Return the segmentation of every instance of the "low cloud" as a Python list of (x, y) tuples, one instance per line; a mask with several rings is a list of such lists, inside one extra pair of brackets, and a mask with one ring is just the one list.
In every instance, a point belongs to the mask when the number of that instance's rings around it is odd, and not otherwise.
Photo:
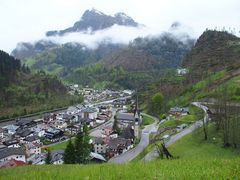
[[(135, 27), (127, 27), (125, 26), (115, 25), (107, 29), (101, 30), (94, 32), (94, 33), (89, 31), (87, 32), (77, 32), (65, 34), (64, 36), (56, 36), (48, 37), (44, 38), (44, 40), (51, 41), (55, 43), (62, 44), (69, 43), (69, 42), (82, 44), (89, 48), (93, 49), (97, 48), (100, 43), (104, 42), (106, 43), (127, 44), (131, 41), (138, 37), (148, 37), (146, 36), (154, 37), (159, 35), (163, 33), (165, 31), (158, 30), (154, 30), (145, 26)], [(184, 38), (186, 38), (186, 35), (194, 36), (193, 30), (190, 28), (179, 23), (176, 27), (172, 27), (167, 31), (173, 34), (175, 36), (184, 41)]]
[(103, 42), (110, 43), (127, 44), (132, 40), (138, 37), (144, 37), (153, 34), (161, 34), (161, 32), (154, 32), (152, 31), (148, 28), (143, 26), (139, 27), (129, 27), (123, 26), (115, 25), (110, 28), (104, 30), (100, 30), (93, 33), (85, 32), (77, 32), (65, 34), (64, 36), (58, 36), (48, 37), (44, 39), (61, 44), (64, 44), (70, 42), (80, 43), (83, 44), (89, 48), (93, 49), (97, 48), (100, 43)]

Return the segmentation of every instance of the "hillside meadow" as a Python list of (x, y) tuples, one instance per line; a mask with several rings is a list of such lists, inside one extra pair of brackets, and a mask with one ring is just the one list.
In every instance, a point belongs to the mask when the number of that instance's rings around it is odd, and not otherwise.
[(88, 165), (55, 165), (29, 166), (14, 168), (4, 169), (0, 170), (0, 179), (8, 179), (6, 180), (15, 179), (75, 179), (94, 179), (92, 180), (101, 179), (105, 180), (110, 179), (110, 180), (123, 179), (130, 179), (128, 180), (137, 179), (182, 179), (237, 179), (240, 175), (240, 158), (232, 159), (208, 159), (204, 158), (201, 160), (158, 160), (150, 162), (144, 163), (146, 162), (130, 163), (122, 165), (112, 164)]

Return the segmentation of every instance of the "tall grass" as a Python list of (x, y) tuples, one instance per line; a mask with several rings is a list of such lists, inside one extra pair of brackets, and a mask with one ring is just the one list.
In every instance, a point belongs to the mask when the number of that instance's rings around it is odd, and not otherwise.
[(147, 180), (154, 179), (237, 179), (240, 175), (240, 158), (232, 159), (211, 159), (211, 160), (203, 158), (202, 160), (159, 160), (145, 163), (145, 162), (132, 163), (120, 165), (114, 164), (86, 165), (55, 165), (29, 166), (14, 168), (4, 169), (0, 170), (0, 179), (5, 179), (9, 180), (14, 179), (32, 179), (78, 179), (82, 180), (86, 179), (93, 180), (130, 180), (143, 179)]

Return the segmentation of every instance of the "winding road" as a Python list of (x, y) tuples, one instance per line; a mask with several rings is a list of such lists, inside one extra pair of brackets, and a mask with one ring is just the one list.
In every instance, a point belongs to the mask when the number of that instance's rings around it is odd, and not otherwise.
[(157, 118), (144, 113), (141, 113), (144, 115), (153, 118), (155, 122), (152, 124), (145, 126), (145, 127), (142, 131), (141, 135), (141, 139), (138, 145), (132, 149), (118, 156), (112, 158), (107, 162), (112, 163), (116, 163), (120, 164), (122, 163), (126, 163), (132, 160), (139, 154), (144, 150), (144, 148), (148, 146), (149, 144), (149, 135), (152, 133), (157, 132), (158, 126), (158, 122), (159, 120)]
[[(165, 143), (166, 147), (167, 147), (174, 143), (178, 140), (185, 136), (186, 135), (192, 132), (196, 129), (202, 126), (203, 125), (203, 121), (201, 120), (199, 120), (195, 122), (190, 126), (186, 128), (180, 132), (172, 136), (171, 136), (170, 140)], [(149, 161), (157, 158), (158, 157), (158, 153), (156, 148), (153, 149), (153, 150), (144, 156), (143, 161)], [(207, 122), (209, 120), (207, 112), (208, 108), (205, 106), (201, 105), (201, 103), (197, 102), (193, 102), (192, 105), (196, 106), (202, 109), (203, 110), (205, 114), (204, 118), (204, 122)]]

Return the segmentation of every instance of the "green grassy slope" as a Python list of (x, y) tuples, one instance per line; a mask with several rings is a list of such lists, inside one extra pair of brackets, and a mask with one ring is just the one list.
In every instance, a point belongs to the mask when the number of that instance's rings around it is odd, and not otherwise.
[(179, 157), (179, 160), (193, 160), (194, 162), (198, 160), (207, 159), (211, 160), (230, 159), (240, 158), (240, 153), (238, 150), (230, 148), (223, 148), (222, 145), (221, 135), (218, 131), (217, 133), (215, 126), (211, 124), (209, 128), (208, 129), (208, 136), (209, 136), (207, 141), (204, 140), (204, 137), (202, 129), (195, 130), (193, 133), (187, 135), (183, 138), (179, 140), (175, 143), (169, 147), (169, 151), (176, 157)]
[(28, 166), (15, 168), (3, 169), (0, 172), (0, 179), (45, 179), (83, 179), (96, 180), (101, 179), (105, 180), (112, 179), (110, 180), (123, 179), (168, 179), (230, 179), (237, 179), (240, 175), (240, 163), (239, 165), (240, 157), (235, 159), (226, 159), (214, 160), (204, 159), (200, 161), (198, 160), (193, 161), (193, 160), (170, 160), (155, 161), (146, 163), (142, 162), (136, 163), (131, 163), (123, 165), (110, 164), (92, 165), (67, 165), (51, 166), (47, 165), (37, 166)]

